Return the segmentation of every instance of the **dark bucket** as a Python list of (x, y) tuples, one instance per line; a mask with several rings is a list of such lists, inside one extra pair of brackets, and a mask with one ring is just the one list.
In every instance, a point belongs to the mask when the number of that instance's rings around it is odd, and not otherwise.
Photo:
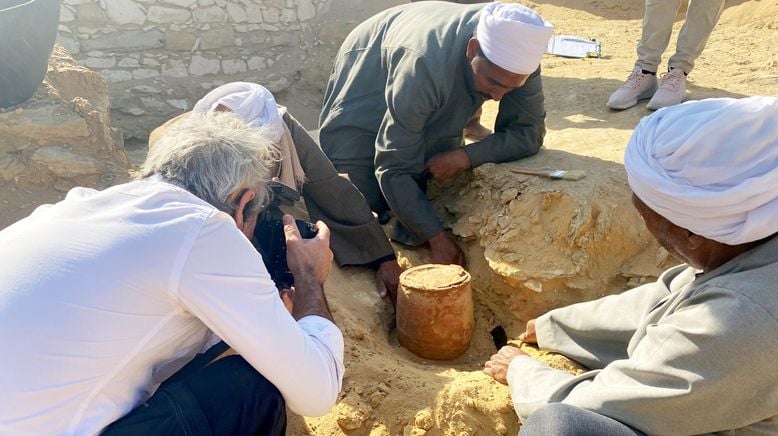
[(0, 0), (0, 108), (5, 108), (20, 104), (32, 96), (42, 81), (47, 71), (48, 60), (57, 35), (60, 9), (60, 0)]

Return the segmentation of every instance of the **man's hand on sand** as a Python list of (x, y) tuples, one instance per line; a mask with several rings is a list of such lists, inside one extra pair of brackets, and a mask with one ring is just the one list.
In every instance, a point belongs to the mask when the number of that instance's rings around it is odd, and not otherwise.
[(527, 324), (525, 332), (519, 335), (518, 339), (523, 342), (531, 344), (537, 344), (537, 340), (535, 324), (536, 324), (536, 319), (531, 319)]
[(376, 290), (379, 296), (382, 298), (389, 296), (393, 306), (396, 306), (397, 294), (397, 290), (399, 283), (399, 277), (403, 270), (397, 262), (396, 260), (389, 260), (380, 264), (376, 273)]
[(514, 346), (505, 346), (500, 349), (498, 353), (491, 356), (490, 360), (485, 363), (484, 366), (483, 372), (489, 375), (499, 382), (507, 385), (507, 374), (510, 363), (515, 358), (526, 354), (518, 348)]
[(431, 263), (438, 264), (456, 264), (465, 267), (466, 265), (464, 254), (459, 247), (447, 233), (446, 230), (432, 237), (429, 241), (431, 252)]
[(453, 150), (436, 154), (429, 159), (426, 163), (426, 168), (434, 180), (438, 182), (445, 182), (452, 179), (462, 171), (470, 168), (471, 164), (470, 159), (463, 148), (458, 148)]

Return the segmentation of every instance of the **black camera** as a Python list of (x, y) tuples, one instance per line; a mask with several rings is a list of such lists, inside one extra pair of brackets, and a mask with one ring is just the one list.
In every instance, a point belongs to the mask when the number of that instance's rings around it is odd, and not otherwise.
[[(269, 205), (260, 212), (252, 239), (252, 243), (262, 256), (265, 265), (272, 279), (279, 290), (290, 288), (294, 283), (294, 278), (287, 265), (286, 252), (286, 242), (282, 219), (284, 214), (280, 207), (282, 205), (291, 205), (301, 197), (296, 190), (279, 182), (271, 181), (269, 185), (271, 198)], [(315, 237), (317, 230), (315, 224), (302, 220), (296, 220), (296, 224), (302, 238), (309, 239)]]

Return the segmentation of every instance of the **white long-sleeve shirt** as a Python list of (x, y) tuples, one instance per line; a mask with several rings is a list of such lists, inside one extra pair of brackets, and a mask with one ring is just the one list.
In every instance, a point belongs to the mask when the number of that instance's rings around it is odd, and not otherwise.
[(343, 337), (335, 324), (321, 317), (309, 316), (296, 322), (284, 307), (258, 253), (229, 216), (180, 188), (160, 181), (138, 181), (99, 191), (74, 188), (61, 203), (39, 207), (32, 215), (0, 232), (0, 434), (95, 434), (151, 395), (157, 385), (221, 337), (279, 389), (291, 410), (302, 415), (322, 415), (334, 404), (341, 387), (343, 372)]

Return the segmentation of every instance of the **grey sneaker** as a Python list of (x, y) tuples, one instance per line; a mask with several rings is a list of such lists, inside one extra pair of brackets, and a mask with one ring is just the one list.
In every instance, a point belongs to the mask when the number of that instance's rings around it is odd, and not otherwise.
[(686, 76), (682, 70), (673, 68), (667, 72), (662, 74), (661, 83), (658, 89), (647, 105), (647, 109), (656, 110), (661, 108), (679, 104), (685, 100), (686, 94)]
[(626, 109), (637, 104), (639, 100), (651, 98), (657, 89), (657, 81), (655, 75), (642, 73), (641, 67), (636, 66), (631, 73), (624, 84), (611, 95), (606, 105), (612, 109)]

